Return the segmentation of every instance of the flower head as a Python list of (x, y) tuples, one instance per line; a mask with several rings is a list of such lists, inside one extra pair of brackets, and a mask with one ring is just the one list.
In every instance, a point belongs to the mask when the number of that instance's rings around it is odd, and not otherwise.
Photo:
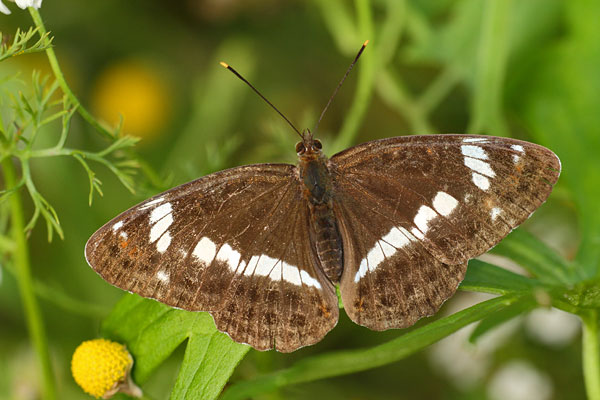
[(74, 379), (83, 390), (94, 397), (108, 399), (120, 391), (136, 397), (142, 396), (141, 390), (131, 381), (130, 373), (133, 363), (133, 358), (127, 350), (124, 345), (104, 339), (95, 339), (81, 343), (74, 353), (71, 364), (71, 369)]
[[(28, 7), (33, 7), (37, 9), (41, 7), (42, 0), (11, 0), (13, 1), (22, 9), (24, 9)], [(2, 0), (0, 0), (0, 12), (1, 12), (5, 14), (11, 14), (11, 12), (9, 8), (5, 6), (2, 2)]]

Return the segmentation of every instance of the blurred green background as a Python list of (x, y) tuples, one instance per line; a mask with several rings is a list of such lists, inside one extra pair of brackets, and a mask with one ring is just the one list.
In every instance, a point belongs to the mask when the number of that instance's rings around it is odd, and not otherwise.
[[(105, 194), (88, 207), (88, 178), (74, 159), (46, 159), (31, 164), (35, 182), (58, 213), (66, 238), (48, 243), (42, 223), (29, 236), (34, 278), (45, 285), (39, 294), (61, 399), (89, 399), (73, 382), (69, 370), (71, 354), (80, 342), (97, 336), (100, 323), (123, 293), (107, 284), (88, 267), (82, 254), (87, 237), (113, 216), (158, 191), (223, 168), (258, 162), (295, 162), (295, 135), (284, 122), (242, 83), (217, 63), (223, 59), (243, 74), (300, 128), (311, 127), (364, 39), (372, 40), (323, 120), (318, 135), (328, 156), (340, 147), (379, 138), (409, 134), (469, 132), (511, 136), (547, 145), (562, 158), (564, 172), (552, 197), (526, 226), (567, 258), (574, 258), (579, 246), (598, 246), (597, 212), (582, 219), (584, 207), (594, 208), (599, 185), (600, 111), (600, 1), (533, 0), (513, 1), (459, 0), (362, 1), (190, 0), (175, 2), (141, 0), (45, 1), (40, 10), (69, 84), (84, 105), (95, 115), (114, 127), (122, 113), (125, 132), (142, 138), (136, 149), (161, 176), (161, 185), (151, 184), (140, 174), (133, 196), (104, 167), (96, 166)], [(580, 399), (585, 398), (581, 365), (579, 321), (560, 311), (538, 310), (492, 332), (476, 345), (468, 343), (463, 331), (406, 360), (363, 373), (290, 387), (260, 398), (267, 399), (501, 399), (506, 386), (522, 387), (529, 399)], [(40, 384), (36, 359), (29, 342), (15, 277), (0, 268), (0, 399), (37, 399)], [(251, 351), (238, 367), (232, 379), (241, 380), (287, 366), (314, 353), (374, 345), (398, 336), (399, 331), (373, 332), (353, 324), (343, 315), (338, 326), (319, 344), (288, 355)], [(0, 64), (0, 79), (19, 71), (26, 84), (33, 68), (51, 74), (44, 53), (16, 57)], [(182, 355), (180, 350), (144, 388), (156, 399), (165, 398), (172, 387)], [(98, 149), (107, 142), (75, 115), (69, 139), (71, 147)], [(29, 14), (8, 3), (14, 14), (0, 17), (0, 29), (4, 35), (32, 26)], [(445, 314), (481, 300), (481, 296), (462, 292), (441, 310)], [(58, 130), (39, 137), (41, 147), (56, 142)], [(365, 21), (359, 9), (369, 4), (373, 19)]]

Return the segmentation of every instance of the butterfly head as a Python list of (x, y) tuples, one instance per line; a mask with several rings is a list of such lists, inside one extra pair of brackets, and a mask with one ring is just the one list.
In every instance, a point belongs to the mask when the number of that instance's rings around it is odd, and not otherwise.
[(312, 134), (310, 130), (308, 129), (303, 131), (302, 137), (302, 141), (296, 144), (296, 151), (298, 156), (307, 157), (318, 157), (322, 154), (321, 150), (322, 146), (321, 142), (317, 139), (314, 139)]

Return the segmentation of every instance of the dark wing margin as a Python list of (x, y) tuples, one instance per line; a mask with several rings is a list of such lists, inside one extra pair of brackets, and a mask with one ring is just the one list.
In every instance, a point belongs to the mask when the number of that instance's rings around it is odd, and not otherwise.
[(464, 276), (467, 261), (487, 251), (525, 220), (547, 199), (560, 173), (560, 162), (554, 153), (541, 146), (513, 139), (484, 136), (456, 135), (430, 135), (391, 138), (361, 144), (332, 156), (330, 168), (334, 176), (336, 211), (344, 242), (345, 265), (341, 283), (342, 298), (346, 311), (355, 322), (373, 329), (409, 326), (419, 318), (433, 313), (454, 291)]
[(124, 212), (99, 229), (86, 244), (86, 258), (91, 267), (108, 282), (121, 288), (184, 310), (210, 312), (218, 329), (228, 334), (235, 341), (249, 344), (259, 350), (275, 349), (286, 353), (317, 342), (338, 322), (337, 298), (334, 287), (322, 274), (309, 241), (307, 225), (307, 211), (294, 166), (283, 164), (261, 164), (240, 167), (212, 174), (162, 193)]

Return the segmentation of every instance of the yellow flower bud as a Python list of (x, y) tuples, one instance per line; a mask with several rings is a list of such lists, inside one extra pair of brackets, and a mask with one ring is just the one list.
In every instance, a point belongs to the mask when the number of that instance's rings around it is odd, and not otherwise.
[(97, 398), (108, 399), (119, 391), (139, 398), (143, 393), (131, 380), (130, 373), (134, 360), (124, 345), (104, 339), (95, 339), (81, 343), (74, 353), (71, 364), (72, 375), (80, 387), (87, 393)]

